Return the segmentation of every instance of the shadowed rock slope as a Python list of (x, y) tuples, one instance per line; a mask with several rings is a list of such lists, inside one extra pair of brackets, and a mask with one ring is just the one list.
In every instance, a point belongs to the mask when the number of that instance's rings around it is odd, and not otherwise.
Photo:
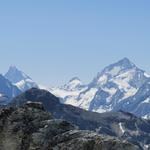
[(59, 101), (59, 99), (50, 93), (44, 90), (41, 90), (34, 88), (30, 90), (29, 90), (12, 100), (11, 106), (21, 106), (27, 102), (28, 101), (36, 102), (40, 102), (43, 103), (44, 108), (52, 114), (55, 118), (59, 119), (63, 119), (79, 127), (80, 130), (89, 130), (94, 131), (100, 134), (116, 137), (117, 137), (123, 140), (126, 140), (140, 147), (140, 149), (148, 149), (150, 146), (150, 122), (149, 120), (145, 120), (137, 117), (132, 114), (121, 111), (119, 112), (115, 112), (103, 113), (101, 114), (88, 111), (69, 105), (61, 104)]
[(76, 129), (78, 128), (65, 121), (60, 119), (54, 119), (51, 114), (45, 111), (41, 103), (35, 103), (28, 102), (24, 106), (16, 108), (11, 107), (0, 110), (0, 150), (136, 150), (137, 148), (131, 144), (127, 142), (114, 139), (107, 137), (103, 137), (93, 132), (87, 131), (83, 131)]

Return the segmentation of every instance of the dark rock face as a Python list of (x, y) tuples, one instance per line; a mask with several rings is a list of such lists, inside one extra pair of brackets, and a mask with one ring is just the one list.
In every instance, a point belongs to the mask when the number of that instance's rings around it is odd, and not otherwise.
[(42, 104), (38, 103), (33, 103), (29, 102), (21, 107), (16, 108), (12, 107), (3, 109), (0, 110), (0, 150), (134, 150), (139, 149), (128, 142), (117, 140), (118, 139), (113, 139), (109, 137), (103, 137), (93, 132), (87, 131), (82, 131), (77, 129), (77, 128), (66, 121), (59, 119), (53, 119), (50, 113), (44, 111)]
[(51, 107), (54, 106), (55, 106), (61, 103), (59, 101), (59, 98), (56, 97), (49, 92), (45, 91), (46, 90), (42, 90), (35, 88), (30, 89), (32, 90), (28, 90), (22, 94), (12, 100), (10, 104), (12, 106), (22, 106), (24, 104), (28, 101), (37, 102), (42, 102), (45, 108), (48, 109), (50, 105)]
[(132, 143), (138, 145), (142, 150), (144, 146), (149, 147), (150, 143), (150, 121), (141, 119), (137, 117), (132, 114), (123, 112), (124, 111), (117, 112), (113, 112), (105, 113), (101, 114), (88, 111), (69, 105), (61, 104), (59, 101), (59, 99), (50, 93), (44, 90), (41, 90), (34, 88), (30, 90), (15, 98), (10, 105), (13, 106), (21, 106), (24, 104), (28, 101), (36, 102), (40, 102), (43, 103), (45, 109), (51, 113), (55, 118), (60, 119), (64, 119), (77, 126), (79, 126), (80, 131), (81, 130), (90, 130), (95, 131), (100, 134), (117, 137), (121, 138), (119, 139), (127, 140)]

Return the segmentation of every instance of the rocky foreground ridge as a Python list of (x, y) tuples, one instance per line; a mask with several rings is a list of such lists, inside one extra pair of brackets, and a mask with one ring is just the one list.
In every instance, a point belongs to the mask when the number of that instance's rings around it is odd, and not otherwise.
[(69, 105), (63, 104), (60, 103), (59, 98), (55, 97), (54, 95), (47, 91), (38, 89), (37, 88), (33, 88), (13, 99), (9, 106), (14, 107), (20, 107), (30, 101), (31, 102), (38, 102), (42, 103), (46, 111), (50, 112), (54, 118), (58, 119), (62, 119), (67, 121), (79, 127), (80, 130), (88, 130), (96, 132), (99, 134), (118, 138), (122, 140), (125, 140), (133, 144), (138, 146), (141, 150), (146, 150), (150, 149), (150, 120), (146, 120), (141, 118), (139, 118), (134, 115), (133, 114), (122, 111), (117, 112), (99, 113), (92, 112), (84, 110), (80, 108)]
[(90, 131), (84, 131), (80, 130), (75, 126), (66, 121), (59, 119), (54, 119), (51, 114), (45, 111), (43, 105), (40, 103), (27, 102), (26, 104), (20, 107), (14, 107), (4, 108), (0, 110), (0, 150), (137, 150), (138, 148), (131, 144), (125, 141), (121, 141), (117, 139), (113, 138), (107, 137), (102, 136)]

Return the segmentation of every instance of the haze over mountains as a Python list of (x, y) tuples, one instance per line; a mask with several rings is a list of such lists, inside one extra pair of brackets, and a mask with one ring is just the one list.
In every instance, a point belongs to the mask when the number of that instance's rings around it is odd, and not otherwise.
[[(102, 112), (117, 111), (121, 110), (130, 112), (138, 116), (146, 118), (150, 117), (150, 76), (146, 72), (139, 68), (127, 58), (125, 58), (115, 63), (110, 65), (105, 68), (95, 76), (91, 82), (87, 84), (83, 84), (81, 80), (77, 77), (72, 78), (70, 81), (63, 86), (57, 87), (45, 88), (53, 94), (61, 98), (61, 102), (67, 104), (82, 108), (86, 110), (102, 113)], [(1, 97), (1, 104), (8, 103), (12, 98), (25, 91), (33, 87), (43, 88), (34, 81), (27, 75), (22, 71), (13, 66), (11, 66), (8, 71), (4, 76), (0, 77), (4, 79), (3, 84), (0, 79), (1, 85), (0, 89)], [(10, 100), (5, 100), (3, 95), (7, 96)], [(8, 81), (11, 86), (6, 87)], [(5, 87), (5, 90), (2, 88)]]

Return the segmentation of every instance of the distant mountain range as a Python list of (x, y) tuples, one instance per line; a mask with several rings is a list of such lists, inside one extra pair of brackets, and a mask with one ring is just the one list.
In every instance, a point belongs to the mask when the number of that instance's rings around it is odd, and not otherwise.
[(11, 66), (6, 74), (0, 76), (0, 104), (7, 104), (12, 98), (25, 91), (33, 87), (44, 89), (49, 91), (58, 97), (60, 97), (61, 103), (68, 104), (90, 111), (101, 113), (105, 112), (116, 111), (123, 110), (121, 111), (126, 111), (147, 119), (150, 118), (150, 75), (138, 67), (127, 58), (125, 58), (115, 63), (110, 65), (105, 68), (95, 76), (91, 82), (87, 84), (83, 84), (81, 80), (77, 77), (72, 78), (70, 81), (63, 86), (59, 87), (44, 88), (39, 85), (23, 72), (18, 69), (14, 66)]
[(119, 138), (121, 140), (125, 140), (139, 147), (137, 149), (146, 150), (150, 148), (150, 119), (150, 76), (144, 71), (140, 69), (128, 59), (124, 58), (116, 63), (110, 65), (105, 68), (93, 78), (93, 80), (88, 84), (83, 84), (81, 80), (77, 77), (72, 78), (68, 83), (63, 86), (59, 87), (49, 88), (42, 87), (39, 85), (23, 72), (13, 66), (10, 67), (8, 71), (5, 75), (0, 75), (0, 107), (6, 107), (6, 113), (8, 111), (7, 107), (11, 106), (10, 110), (18, 110), (18, 106), (22, 110), (24, 104), (32, 102), (38, 102), (43, 103), (45, 109), (51, 113), (56, 119), (63, 119), (77, 126), (81, 130), (88, 130), (97, 132), (99, 134), (106, 136), (110, 136)]
[(150, 80), (150, 75), (149, 75), (144, 71), (140, 69), (128, 59), (126, 58), (125, 58), (115, 63), (108, 66), (98, 73), (90, 83), (86, 85), (82, 84), (81, 80), (77, 78), (74, 78), (62, 87), (52, 88), (50, 90), (53, 94), (63, 99), (62, 102), (66, 104), (70, 104), (87, 110), (101, 113), (103, 112), (116, 111), (120, 110), (127, 111), (133, 113), (138, 116), (146, 118), (150, 118), (150, 84), (149, 86)]

